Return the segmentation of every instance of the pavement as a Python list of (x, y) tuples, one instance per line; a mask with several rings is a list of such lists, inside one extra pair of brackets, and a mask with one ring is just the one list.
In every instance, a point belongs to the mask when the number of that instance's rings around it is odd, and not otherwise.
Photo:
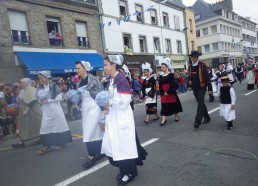
[[(222, 117), (219, 117), (219, 101), (217, 97), (213, 103), (208, 102), (208, 96), (206, 95), (206, 104), (211, 116), (211, 122), (205, 125), (201, 125), (198, 130), (193, 129), (193, 124), (196, 111), (196, 102), (191, 91), (183, 94), (179, 94), (184, 112), (180, 114), (180, 121), (175, 123), (174, 116), (167, 118), (167, 125), (163, 127), (159, 126), (160, 121), (151, 121), (149, 125), (144, 124), (145, 115), (144, 104), (136, 104), (134, 114), (137, 132), (141, 141), (144, 145), (149, 154), (144, 162), (144, 166), (138, 167), (138, 172), (139, 176), (129, 185), (136, 186), (258, 186), (258, 119), (257, 115), (258, 91), (247, 91), (245, 82), (234, 86), (236, 92), (237, 98), (236, 120), (234, 122), (234, 127), (231, 132), (226, 129), (226, 123)], [(69, 145), (61, 151), (54, 151), (43, 156), (39, 156), (35, 153), (40, 147), (40, 145), (29, 144), (26, 148), (18, 149), (13, 149), (9, 146), (18, 139), (11, 139), (0, 145), (0, 162), (1, 168), (0, 181), (0, 185), (7, 186), (50, 186), (54, 185), (59, 186), (69, 185), (80, 186), (111, 186), (116, 185), (115, 178), (118, 172), (117, 168), (110, 166), (105, 158), (100, 163), (90, 170), (86, 171), (82, 170), (82, 165), (85, 161), (87, 154), (86, 148), (82, 141), (81, 136), (82, 132), (81, 121), (71, 121), (69, 125), (74, 138), (73, 143)]]

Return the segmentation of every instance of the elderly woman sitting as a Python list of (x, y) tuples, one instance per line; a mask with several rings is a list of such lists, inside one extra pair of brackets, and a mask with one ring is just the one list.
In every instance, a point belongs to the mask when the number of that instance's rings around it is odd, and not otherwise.
[(18, 120), (20, 125), (19, 132), (19, 142), (16, 144), (12, 144), (12, 147), (16, 148), (21, 147), (25, 147), (25, 141), (31, 140), (37, 138), (39, 138), (39, 133), (41, 124), (42, 116), (42, 112), (39, 104), (36, 98), (36, 90), (35, 88), (31, 86), (31, 79), (27, 78), (24, 78), (20, 80), (21, 91), (17, 99), (17, 100), (19, 104), (19, 120)]

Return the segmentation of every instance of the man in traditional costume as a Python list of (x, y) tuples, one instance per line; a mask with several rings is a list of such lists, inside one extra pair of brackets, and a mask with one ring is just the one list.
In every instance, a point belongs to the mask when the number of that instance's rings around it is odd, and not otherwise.
[[(203, 55), (197, 51), (193, 50), (189, 56), (191, 57), (192, 63), (189, 68), (189, 85), (191, 85), (193, 90), (194, 95), (198, 104), (197, 109), (197, 113), (195, 117), (194, 128), (198, 129), (201, 124), (207, 124), (211, 119), (208, 113), (208, 111), (204, 101), (204, 98), (206, 93), (207, 85), (209, 81), (209, 77), (206, 65), (203, 63), (199, 61), (199, 56)], [(204, 121), (202, 122), (203, 117), (204, 117)]]

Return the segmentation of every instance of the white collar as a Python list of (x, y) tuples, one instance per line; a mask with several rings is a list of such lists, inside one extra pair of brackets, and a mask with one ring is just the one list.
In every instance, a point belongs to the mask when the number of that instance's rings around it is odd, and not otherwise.
[(192, 66), (197, 66), (199, 62), (198, 60), (196, 63), (192, 63)]

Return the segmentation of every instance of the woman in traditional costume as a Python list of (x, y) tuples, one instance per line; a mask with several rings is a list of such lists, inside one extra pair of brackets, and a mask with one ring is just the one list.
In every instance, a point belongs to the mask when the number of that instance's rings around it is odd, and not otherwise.
[(42, 146), (43, 146), (38, 152), (39, 155), (42, 155), (50, 151), (52, 146), (55, 146), (55, 149), (60, 150), (65, 147), (66, 144), (72, 142), (72, 137), (62, 108), (60, 103), (62, 100), (62, 94), (57, 84), (52, 81), (50, 73), (47, 71), (40, 71), (38, 77), (40, 82), (44, 87), (38, 92), (39, 100), (42, 105), (42, 109), (43, 113), (40, 131)]
[(35, 88), (31, 86), (31, 79), (27, 78), (24, 78), (20, 80), (20, 86), (22, 90), (21, 91), (17, 99), (17, 100), (19, 104), (19, 113), (20, 113), (18, 117), (19, 129), (19, 142), (16, 144), (12, 144), (12, 147), (16, 148), (21, 147), (25, 147), (25, 142), (31, 140), (35, 139), (40, 137), (40, 129), (42, 117), (42, 111), (36, 97), (36, 90)]
[(248, 82), (247, 89), (248, 90), (253, 90), (254, 88), (255, 80), (255, 76), (254, 72), (255, 68), (255, 65), (252, 60), (249, 60), (247, 68), (247, 73), (246, 77)]
[(161, 65), (161, 69), (164, 74), (160, 76), (159, 80), (161, 99), (161, 111), (160, 115), (162, 116), (162, 121), (160, 124), (160, 126), (162, 126), (166, 125), (167, 119), (166, 121), (166, 116), (170, 116), (174, 114), (175, 114), (175, 121), (177, 122), (179, 121), (179, 117), (178, 113), (181, 112), (183, 112), (182, 108), (181, 103), (178, 96), (176, 92), (177, 86), (175, 82), (174, 74), (169, 72), (169, 69), (171, 69), (171, 66), (169, 60), (165, 59), (163, 59), (163, 61)]
[(146, 62), (146, 63), (142, 65), (143, 72), (145, 77), (146, 77), (143, 81), (142, 91), (143, 97), (144, 99), (145, 97), (146, 115), (146, 119), (144, 120), (145, 124), (149, 124), (149, 121), (150, 115), (156, 115), (156, 118), (153, 120), (158, 120), (159, 118), (157, 111), (157, 105), (156, 86), (156, 81), (154, 77), (152, 76), (151, 75), (152, 71), (153, 71), (149, 63)]
[(117, 185), (125, 185), (129, 183), (134, 180), (137, 175), (138, 175), (136, 165), (143, 165), (142, 159), (143, 161), (146, 157), (147, 153), (140, 144), (139, 140), (135, 131), (135, 126), (133, 112), (130, 106), (131, 98), (132, 93), (128, 81), (122, 74), (118, 72), (119, 65), (122, 65), (123, 59), (123, 55), (109, 55), (104, 61), (104, 68), (106, 73), (111, 75), (108, 85), (108, 90), (110, 99), (109, 102), (109, 111), (105, 110), (106, 115), (105, 124), (106, 122), (102, 146), (102, 153), (106, 154), (109, 160), (111, 165), (118, 167), (120, 172), (116, 178), (117, 180)]
[(82, 106), (82, 118), (83, 136), (83, 140), (86, 144), (87, 149), (88, 153), (88, 157), (86, 161), (83, 165), (84, 170), (91, 168), (96, 162), (98, 160), (102, 158), (101, 152), (101, 148), (103, 136), (103, 132), (99, 126), (98, 122), (100, 118), (101, 114), (101, 110), (94, 100), (97, 94), (103, 90), (103, 86), (101, 82), (96, 77), (88, 72), (93, 68), (89, 62), (82, 61), (78, 61), (76, 64), (76, 70), (79, 76), (82, 78), (79, 84), (79, 91), (81, 92)]

